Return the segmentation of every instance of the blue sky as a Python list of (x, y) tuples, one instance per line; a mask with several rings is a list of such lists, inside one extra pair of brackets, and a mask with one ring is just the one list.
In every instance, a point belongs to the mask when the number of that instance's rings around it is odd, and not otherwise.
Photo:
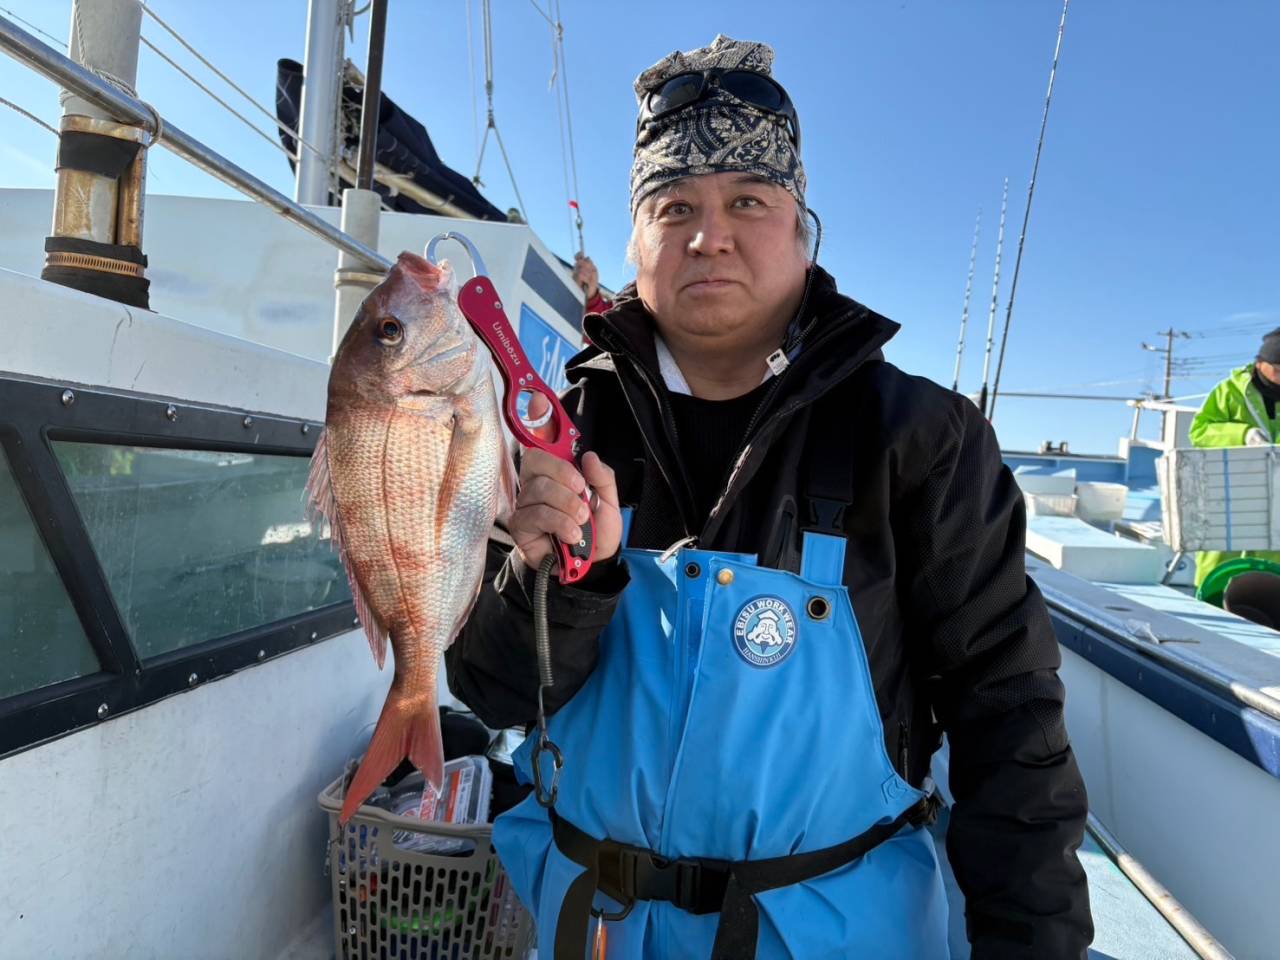
[[(630, 82), (639, 71), (673, 49), (704, 45), (718, 32), (773, 44), (776, 76), (789, 88), (802, 117), (810, 202), (827, 227), (820, 259), (848, 294), (904, 324), (887, 353), (899, 365), (950, 385), (974, 216), (984, 214), (961, 388), (979, 385), (1002, 178), (1011, 178), (999, 321), (1003, 316), (1059, 16), (1058, 0), (887, 0), (702, 3), (561, 0), (579, 180), (588, 249), (615, 288), (629, 278), (623, 252), (629, 231), (627, 184), (635, 111)], [(1176, 347), (1195, 375), (1175, 382), (1175, 394), (1203, 393), (1228, 368), (1251, 358), (1259, 333), (1280, 324), (1280, 73), (1274, 66), (1274, 38), (1280, 34), (1280, 5), (1259, 0), (1207, 4), (1153, 0), (1073, 0), (1024, 257), (1002, 389), (1130, 395), (1160, 385), (1160, 358), (1139, 348), (1168, 326), (1197, 333)], [(444, 160), (469, 176), (475, 169), (477, 125), (484, 123), (479, 0), (472, 0), (475, 85), (468, 55), (467, 0), (391, 0), (384, 89), (426, 124)], [(547, 23), (528, 0), (494, 0), (495, 111), (532, 224), (562, 255), (572, 252), (554, 95), (548, 91), (553, 52)], [(259, 100), (272, 105), (276, 58), (303, 58), (306, 0), (147, 1)], [(138, 88), (166, 116), (287, 194), (293, 183), (284, 158), (144, 48)], [(1066, 440), (1078, 451), (1112, 452), (1130, 417), (1123, 404), (1002, 399), (995, 423), (1006, 448)], [(0, 107), (0, 186), (52, 186), (53, 136)], [(155, 152), (148, 187), (158, 193), (235, 197), (229, 189), (162, 150)], [(1, 58), (0, 93), (55, 124), (58, 110), (54, 86)], [(60, 37), (66, 36), (70, 0), (0, 0), (2, 6)], [(504, 208), (515, 204), (508, 180), (492, 144), (482, 173), (490, 200)], [(145, 17), (143, 33), (186, 64), (191, 58)], [(367, 18), (360, 19), (347, 55), (363, 64)], [(225, 91), (250, 116), (269, 121)]]

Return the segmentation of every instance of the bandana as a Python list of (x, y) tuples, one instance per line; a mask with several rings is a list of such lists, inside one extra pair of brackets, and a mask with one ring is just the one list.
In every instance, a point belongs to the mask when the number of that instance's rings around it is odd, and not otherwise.
[[(771, 114), (748, 104), (719, 87), (707, 98), (669, 115), (645, 123), (638, 132), (630, 181), (632, 218), (642, 200), (657, 188), (680, 178), (724, 172), (740, 172), (758, 175), (783, 187), (803, 206), (806, 180), (801, 161), (785, 127)], [(762, 43), (736, 41), (719, 34), (710, 46), (687, 52), (676, 51), (642, 73), (634, 83), (638, 102), (664, 81), (683, 73), (714, 68), (749, 70), (769, 76), (774, 55), (772, 48)]]

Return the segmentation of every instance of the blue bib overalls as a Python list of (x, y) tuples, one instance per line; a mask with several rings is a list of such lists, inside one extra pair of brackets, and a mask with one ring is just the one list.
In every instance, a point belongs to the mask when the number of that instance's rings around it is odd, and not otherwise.
[[(670, 554), (626, 549), (632, 580), (600, 642), (599, 665), (580, 691), (549, 721), (551, 738), (563, 749), (565, 764), (554, 815), (529, 798), (495, 822), (493, 841), (520, 897), (536, 916), (540, 957), (581, 960), (589, 917), (578, 906), (589, 896), (597, 909), (626, 918), (608, 923), (608, 960), (711, 957), (753, 955), (763, 958), (876, 958), (943, 960), (948, 956), (946, 900), (932, 840), (925, 828), (901, 820), (926, 806), (926, 796), (899, 777), (888, 757), (864, 646), (843, 580), (845, 542), (841, 537), (805, 532), (800, 575), (756, 566), (755, 557), (687, 549)], [(872, 848), (795, 882), (758, 884), (744, 868), (721, 913), (705, 901), (720, 898), (735, 865), (833, 848), (870, 831)], [(639, 894), (627, 904), (596, 890), (598, 879), (580, 852), (607, 840), (614, 874), (603, 890)], [(722, 861), (718, 885), (690, 868), (680, 861)], [(532, 736), (517, 754), (517, 766), (528, 781)]]

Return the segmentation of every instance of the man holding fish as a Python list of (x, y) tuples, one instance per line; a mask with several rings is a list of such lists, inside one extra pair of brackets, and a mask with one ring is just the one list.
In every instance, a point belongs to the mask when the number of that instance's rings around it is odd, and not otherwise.
[[(486, 502), (467, 516), (501, 515), (507, 536), (489, 539), (483, 586), (446, 658), (451, 689), (493, 729), (532, 723), (539, 705), (533, 605), (535, 573), (558, 539), (577, 542), (584, 520), (595, 520), (595, 564), (582, 582), (550, 585), (546, 611), (555, 681), (543, 700), (564, 764), (553, 808), (531, 797), (496, 821), (493, 840), (518, 893), (537, 918), (540, 957), (587, 957), (629, 958), (948, 958), (947, 903), (928, 823), (937, 812), (929, 766), (945, 731), (950, 743), (949, 858), (964, 896), (973, 958), (1084, 958), (1092, 931), (1085, 877), (1077, 858), (1088, 804), (1064, 726), (1058, 649), (1043, 600), (1024, 572), (1022, 501), (989, 426), (967, 399), (889, 365), (880, 351), (898, 326), (840, 293), (810, 248), (799, 120), (787, 92), (772, 78), (769, 46), (719, 37), (707, 47), (666, 57), (636, 80), (639, 114), (631, 187), (635, 283), (585, 326), (592, 345), (569, 364), (565, 404), (584, 440), (581, 470), (538, 449), (523, 452), (513, 510), (487, 441), (470, 447)], [(405, 537), (411, 571), (434, 561)], [(516, 756), (521, 775), (531, 777), (533, 736)], [(434, 530), (458, 485), (433, 498)], [(480, 402), (453, 398), (451, 408), (466, 417)], [(366, 317), (366, 338), (388, 332)]]

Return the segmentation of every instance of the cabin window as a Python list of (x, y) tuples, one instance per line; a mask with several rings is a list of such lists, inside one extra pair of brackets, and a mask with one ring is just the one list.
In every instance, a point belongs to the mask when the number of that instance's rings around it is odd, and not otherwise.
[(329, 541), (316, 535), (304, 518), (303, 492), (310, 464), (308, 457), (163, 448), (54, 440), (52, 445), (89, 535), (117, 607), (140, 660), (351, 600), (346, 578)]
[(99, 662), (15, 481), (8, 460), (0, 448), (0, 699), (99, 671)]

